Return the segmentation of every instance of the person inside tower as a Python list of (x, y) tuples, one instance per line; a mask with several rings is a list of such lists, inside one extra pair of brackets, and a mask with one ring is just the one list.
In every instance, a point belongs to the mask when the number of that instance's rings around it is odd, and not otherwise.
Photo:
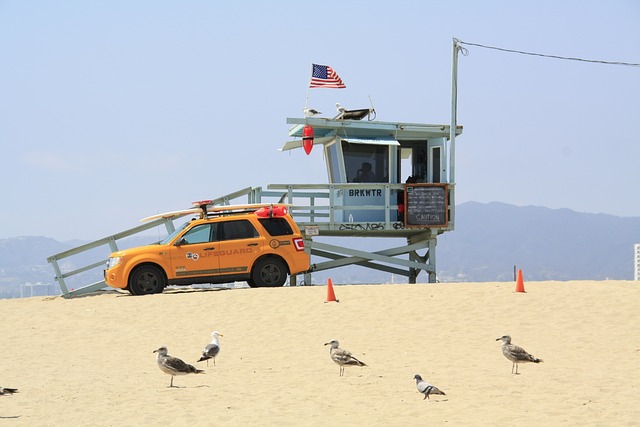
[(368, 162), (363, 162), (361, 168), (357, 172), (354, 182), (376, 182), (377, 178), (375, 174), (372, 170), (372, 165)]

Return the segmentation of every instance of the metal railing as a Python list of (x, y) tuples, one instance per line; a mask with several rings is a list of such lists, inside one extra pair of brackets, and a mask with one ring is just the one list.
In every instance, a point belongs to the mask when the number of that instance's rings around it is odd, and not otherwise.
[[(63, 297), (69, 297), (81, 295), (97, 291), (107, 286), (104, 280), (99, 280), (90, 284), (73, 289), (67, 284), (67, 279), (74, 277), (86, 272), (100, 268), (102, 269), (106, 266), (107, 257), (100, 258), (93, 262), (65, 272), (63, 266), (64, 261), (70, 261), (65, 264), (73, 266), (72, 257), (97, 249), (106, 249), (107, 255), (119, 250), (118, 241), (138, 234), (145, 231), (164, 225), (168, 235), (175, 230), (175, 221), (188, 214), (168, 219), (160, 218), (141, 225), (97, 240), (53, 255), (47, 258), (53, 269), (55, 275), (54, 279), (59, 284)], [(229, 205), (231, 201), (244, 196), (248, 198), (247, 203), (256, 203), (255, 198), (259, 193), (259, 189), (248, 187), (213, 200), (212, 203), (218, 205)]]
[[(243, 203), (273, 203), (280, 202), (289, 204), (291, 214), (303, 233), (314, 227), (320, 235), (333, 236), (392, 237), (408, 237), (425, 233), (424, 229), (405, 229), (402, 222), (397, 217), (398, 207), (397, 194), (404, 189), (404, 184), (368, 184), (269, 184), (266, 191), (259, 187), (248, 187), (212, 200), (212, 205), (227, 205)], [(174, 222), (182, 217), (161, 218), (48, 257), (47, 261), (51, 264), (58, 284), (65, 298), (94, 292), (107, 286), (104, 280), (100, 280), (71, 290), (67, 284), (67, 279), (98, 268), (104, 268), (109, 254), (119, 250), (118, 241), (156, 227), (164, 225), (168, 234), (172, 233), (176, 228)], [(344, 196), (346, 191), (376, 190), (383, 196), (384, 204), (358, 205), (345, 204)], [(100, 248), (105, 249), (108, 255), (75, 269), (70, 258), (79, 254)], [(343, 216), (346, 212), (361, 213), (373, 213), (379, 218), (374, 221), (351, 221)], [(70, 261), (65, 265), (72, 265), (71, 271), (63, 271), (62, 263), (66, 260)], [(436, 231), (440, 233), (450, 229), (446, 228)], [(241, 198), (246, 198), (245, 202), (235, 201)]]

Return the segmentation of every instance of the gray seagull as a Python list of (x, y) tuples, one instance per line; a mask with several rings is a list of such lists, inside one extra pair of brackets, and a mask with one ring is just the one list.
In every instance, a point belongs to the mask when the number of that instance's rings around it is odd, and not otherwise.
[(418, 391), (424, 395), (423, 401), (428, 398), (430, 394), (441, 395), (445, 395), (445, 393), (440, 390), (436, 387), (424, 381), (420, 375), (416, 374), (414, 377)]
[(310, 117), (317, 115), (322, 114), (321, 112), (316, 110), (312, 108), (306, 108), (302, 111), (304, 111), (305, 116)]
[(344, 349), (339, 349), (339, 343), (336, 339), (331, 341), (324, 344), (325, 346), (330, 344), (330, 356), (333, 361), (340, 366), (340, 376), (344, 376), (344, 366), (367, 366), (365, 363), (359, 360), (355, 357), (348, 351)]
[(215, 366), (215, 358), (220, 351), (219, 337), (223, 337), (223, 334), (217, 331), (213, 331), (211, 335), (212, 339), (210, 343), (203, 349), (202, 355), (198, 361), (199, 362), (206, 360), (208, 365), (208, 360), (212, 358)]
[(503, 354), (508, 360), (512, 361), (512, 369), (511, 373), (513, 374), (514, 368), (515, 366), (515, 374), (518, 375), (518, 364), (530, 362), (537, 363), (543, 362), (543, 360), (535, 357), (527, 352), (522, 348), (511, 343), (511, 338), (508, 334), (496, 339), (496, 341), (502, 340), (501, 348)]
[(173, 387), (173, 377), (177, 375), (185, 375), (193, 373), (204, 373), (204, 371), (197, 369), (193, 366), (184, 362), (181, 359), (168, 355), (168, 349), (165, 347), (161, 347), (152, 352), (157, 353), (157, 364), (161, 371), (171, 376), (171, 382), (169, 387)]
[(11, 395), (14, 393), (18, 393), (18, 389), (12, 388), (8, 388), (0, 386), (0, 396)]

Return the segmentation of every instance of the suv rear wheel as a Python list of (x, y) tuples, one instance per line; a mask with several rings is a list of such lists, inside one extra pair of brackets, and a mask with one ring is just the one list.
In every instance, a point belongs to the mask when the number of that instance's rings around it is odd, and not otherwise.
[(284, 285), (287, 277), (287, 269), (284, 262), (277, 258), (268, 257), (270, 258), (264, 258), (257, 262), (253, 268), (251, 280), (254, 283), (249, 283), (250, 286), (261, 287), (280, 287)]
[(129, 280), (129, 290), (132, 295), (142, 295), (158, 293), (162, 293), (166, 285), (166, 281), (164, 275), (160, 269), (153, 266), (147, 265), (136, 268), (132, 273)]

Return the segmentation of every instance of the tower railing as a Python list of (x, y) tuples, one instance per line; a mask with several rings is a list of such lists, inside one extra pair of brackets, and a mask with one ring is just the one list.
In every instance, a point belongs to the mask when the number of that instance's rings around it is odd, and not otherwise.
[[(435, 248), (434, 236), (450, 229), (427, 230), (419, 228), (405, 228), (402, 219), (398, 217), (398, 192), (405, 190), (403, 184), (352, 183), (348, 184), (269, 184), (265, 190), (261, 187), (248, 187), (211, 200), (213, 205), (227, 205), (249, 203), (286, 203), (290, 205), (290, 213), (303, 233), (310, 247), (315, 246), (318, 254), (336, 259), (333, 264), (328, 263), (319, 270), (356, 263), (374, 268), (370, 261), (381, 259), (408, 268), (416, 274), (421, 270), (428, 271), (431, 277), (435, 277), (435, 264), (427, 264), (428, 257), (417, 255), (416, 249), (428, 247), (432, 253)], [(71, 289), (67, 279), (78, 278), (79, 274), (104, 268), (109, 254), (119, 250), (118, 241), (164, 226), (168, 235), (176, 229), (175, 221), (190, 214), (170, 218), (160, 218), (126, 230), (50, 256), (46, 259), (52, 266), (56, 280), (65, 298), (95, 292), (107, 286), (103, 279)], [(408, 246), (370, 254), (360, 251), (345, 252), (353, 261), (348, 261), (343, 256), (329, 253), (336, 248), (334, 246), (312, 242), (313, 237), (318, 235), (333, 236), (377, 237), (403, 237), (408, 239)], [(344, 193), (351, 190), (380, 190), (384, 204), (357, 205), (345, 205), (343, 201)], [(351, 221), (343, 215), (344, 211), (363, 212), (379, 212), (379, 221)], [(77, 267), (73, 257), (89, 251), (96, 252), (96, 260)], [(412, 261), (396, 260), (393, 256), (408, 253)], [(399, 270), (386, 267), (379, 269), (402, 274)], [(310, 283), (310, 276), (305, 275), (305, 283)]]

